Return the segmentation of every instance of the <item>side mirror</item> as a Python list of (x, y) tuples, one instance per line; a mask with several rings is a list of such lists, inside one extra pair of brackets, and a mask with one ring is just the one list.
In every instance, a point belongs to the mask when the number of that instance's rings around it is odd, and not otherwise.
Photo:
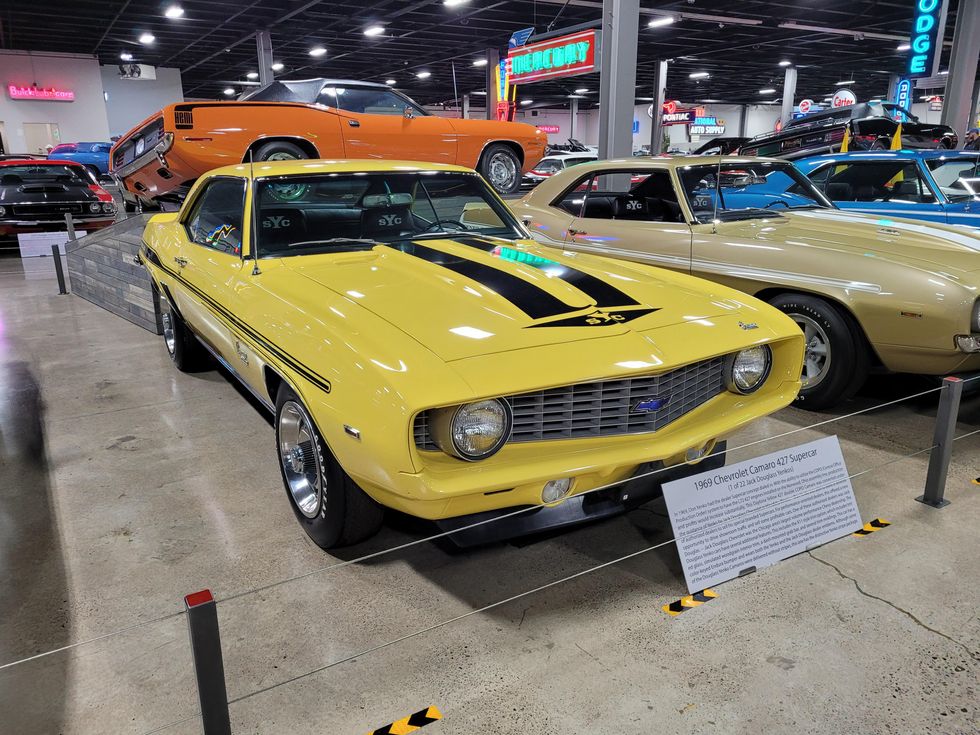
[(410, 106), (406, 106), (404, 110), (404, 116), (406, 119), (410, 119), (414, 118), (414, 109)]
[(532, 221), (532, 216), (526, 214), (521, 216), (521, 220), (526, 227), (529, 227)]

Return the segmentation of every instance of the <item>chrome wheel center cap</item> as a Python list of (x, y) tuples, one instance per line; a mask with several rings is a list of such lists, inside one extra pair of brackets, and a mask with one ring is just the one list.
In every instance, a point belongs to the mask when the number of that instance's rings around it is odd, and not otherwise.
[(291, 470), (296, 473), (303, 473), (305, 466), (302, 449), (297, 446), (289, 450), (287, 458)]

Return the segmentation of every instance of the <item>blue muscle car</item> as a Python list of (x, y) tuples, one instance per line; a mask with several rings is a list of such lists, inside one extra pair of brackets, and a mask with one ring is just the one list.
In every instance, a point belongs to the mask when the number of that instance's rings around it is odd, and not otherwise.
[(82, 164), (92, 172), (96, 177), (108, 175), (109, 167), (109, 152), (113, 143), (105, 142), (81, 142), (75, 143), (59, 144), (48, 154), (48, 159), (73, 161)]
[(841, 209), (949, 224), (961, 224), (980, 228), (980, 151), (918, 150), (898, 150), (823, 155), (794, 162), (819, 189)]

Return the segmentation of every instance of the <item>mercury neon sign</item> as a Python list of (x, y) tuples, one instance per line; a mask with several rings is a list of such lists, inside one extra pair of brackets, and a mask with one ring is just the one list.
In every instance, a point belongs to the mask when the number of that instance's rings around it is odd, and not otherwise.
[(942, 43), (948, 5), (948, 0), (915, 0), (915, 8), (906, 77), (913, 78), (936, 75), (940, 54), (936, 52)]
[(597, 70), (598, 31), (589, 30), (515, 48), (509, 50), (507, 59), (511, 83), (518, 84), (588, 73)]
[(70, 90), (58, 89), (53, 87), (49, 88), (44, 88), (35, 86), (25, 87), (14, 84), (8, 84), (7, 87), (9, 98), (16, 100), (65, 101), (70, 102), (74, 100), (74, 92)]

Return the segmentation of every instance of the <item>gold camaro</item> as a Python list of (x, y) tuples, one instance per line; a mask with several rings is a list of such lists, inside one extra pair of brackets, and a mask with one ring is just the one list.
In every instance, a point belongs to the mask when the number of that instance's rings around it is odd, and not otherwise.
[(972, 229), (840, 211), (790, 163), (771, 159), (726, 157), (684, 157), (680, 158), (638, 158), (582, 164), (548, 179), (512, 207), (539, 241), (567, 251), (603, 254), (701, 276), (756, 296), (788, 314), (805, 333), (806, 349), (800, 404), (811, 409), (828, 406), (856, 392), (872, 370), (938, 375), (980, 370), (980, 236)]
[[(739, 292), (674, 272), (540, 247), (478, 175), (458, 166), (384, 161), (281, 161), (219, 168), (198, 179), (179, 213), (155, 215), (146, 227), (140, 256), (158, 290), (166, 347), (179, 370), (204, 368), (209, 351), (274, 413), (277, 453), (287, 496), (300, 523), (322, 548), (356, 542), (378, 530), (384, 506), (438, 522), (463, 545), (601, 517), (650, 498), (662, 481), (724, 464), (724, 434), (790, 403), (799, 389), (803, 343), (798, 328), (780, 312)], [(583, 493), (659, 467), (668, 468), (655, 478), (583, 497)], [(469, 530), (462, 527), (524, 506), (532, 510)]]

